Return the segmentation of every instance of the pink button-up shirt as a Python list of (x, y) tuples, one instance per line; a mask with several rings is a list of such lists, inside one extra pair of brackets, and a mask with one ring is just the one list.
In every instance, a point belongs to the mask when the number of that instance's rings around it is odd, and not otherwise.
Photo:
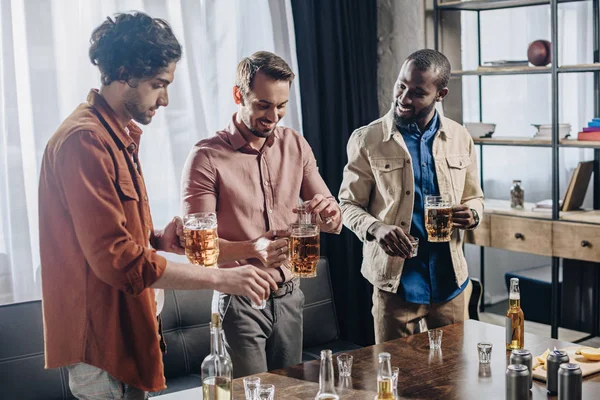
[[(269, 230), (283, 230), (296, 220), (296, 215), (292, 210), (298, 203), (299, 199), (310, 200), (317, 194), (333, 198), (318, 170), (315, 158), (309, 144), (299, 133), (287, 127), (277, 127), (260, 151), (252, 148), (234, 124), (235, 114), (227, 128), (217, 132), (216, 136), (200, 141), (195, 145), (187, 159), (182, 178), (182, 191), (183, 213), (216, 211), (218, 218), (218, 233), (221, 238), (231, 241), (240, 241), (254, 239)], [(255, 264), (261, 266), (257, 259)]]

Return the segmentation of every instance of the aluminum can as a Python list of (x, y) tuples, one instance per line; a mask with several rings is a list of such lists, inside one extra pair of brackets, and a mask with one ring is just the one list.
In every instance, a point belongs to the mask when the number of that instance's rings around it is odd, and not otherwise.
[(558, 373), (558, 400), (582, 400), (582, 372), (579, 364), (565, 363), (560, 365)]
[(531, 352), (525, 349), (520, 349), (518, 350), (513, 350), (510, 357), (510, 364), (518, 364), (527, 365), (529, 372), (529, 389), (532, 390), (532, 362), (533, 358)]
[(558, 391), (558, 369), (561, 364), (569, 362), (569, 358), (567, 353), (559, 350), (555, 350), (550, 352), (547, 358), (547, 391), (551, 394), (556, 395)]
[(529, 371), (526, 365), (520, 364), (512, 364), (507, 367), (506, 374), (506, 400), (525, 400), (529, 399)]

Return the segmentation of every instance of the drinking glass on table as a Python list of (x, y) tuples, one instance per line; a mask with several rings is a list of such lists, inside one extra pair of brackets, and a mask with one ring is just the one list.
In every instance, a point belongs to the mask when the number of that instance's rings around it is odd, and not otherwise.
[(257, 390), (257, 394), (256, 399), (259, 400), (274, 400), (275, 386), (271, 384), (260, 384)]

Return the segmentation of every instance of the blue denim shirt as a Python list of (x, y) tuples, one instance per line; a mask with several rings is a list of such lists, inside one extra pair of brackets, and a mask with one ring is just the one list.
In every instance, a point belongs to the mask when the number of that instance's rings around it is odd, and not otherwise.
[(419, 129), (416, 123), (399, 128), (412, 159), (414, 178), (414, 206), (410, 234), (419, 239), (418, 255), (414, 258), (406, 259), (401, 277), (400, 285), (397, 294), (405, 301), (418, 304), (430, 304), (443, 302), (453, 299), (467, 286), (468, 280), (458, 289), (450, 253), (449, 243), (431, 243), (427, 241), (427, 235), (425, 227), (424, 207), (425, 195), (439, 195), (439, 190), (433, 155), (433, 144), (435, 135), (439, 128), (439, 119), (437, 111), (423, 133)]

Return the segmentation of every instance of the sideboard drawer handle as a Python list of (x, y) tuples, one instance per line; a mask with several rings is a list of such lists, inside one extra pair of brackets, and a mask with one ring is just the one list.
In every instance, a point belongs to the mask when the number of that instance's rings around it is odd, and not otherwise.
[(515, 233), (514, 237), (517, 239), (524, 240), (524, 235), (520, 233)]
[(590, 243), (586, 240), (582, 240), (581, 243), (581, 247), (590, 247)]

